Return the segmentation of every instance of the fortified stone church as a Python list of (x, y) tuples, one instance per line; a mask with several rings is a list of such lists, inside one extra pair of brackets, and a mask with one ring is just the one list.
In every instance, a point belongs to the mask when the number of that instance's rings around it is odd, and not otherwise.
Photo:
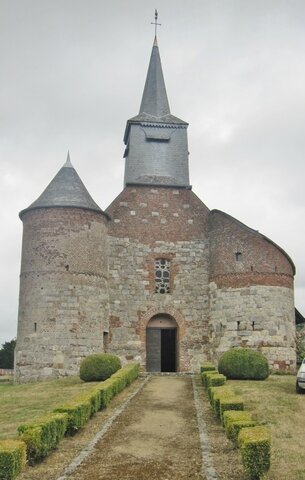
[(257, 349), (266, 355), (273, 369), (291, 370), (295, 367), (293, 278), (295, 273), (294, 264), (287, 254), (271, 240), (222, 211), (209, 209), (194, 193), (189, 182), (187, 123), (171, 114), (162, 71), (158, 45), (155, 38), (139, 113), (128, 120), (124, 136), (125, 150), (125, 187), (104, 212), (91, 197), (71, 163), (69, 158), (38, 199), (19, 214), (24, 226), (21, 264), (19, 318), (15, 364), (16, 382), (77, 374), (81, 359), (91, 353), (105, 351), (118, 355), (124, 363), (131, 361), (140, 362), (143, 371), (196, 371), (204, 360), (216, 361), (220, 354), (231, 347), (244, 346)]

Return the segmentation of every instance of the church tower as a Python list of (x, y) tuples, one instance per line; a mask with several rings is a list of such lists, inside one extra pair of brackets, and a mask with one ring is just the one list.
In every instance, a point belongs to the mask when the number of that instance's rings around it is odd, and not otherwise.
[(163, 75), (157, 39), (155, 38), (153, 46), (139, 114), (128, 120), (124, 136), (126, 165), (125, 166), (125, 185), (139, 185), (144, 184), (157, 186), (161, 185), (173, 187), (189, 187), (188, 149), (187, 138), (187, 123), (172, 115), (170, 111)]
[(158, 44), (155, 37), (153, 45), (139, 113), (127, 121), (124, 138), (125, 148), (125, 172), (124, 189), (106, 211), (112, 219), (108, 226), (110, 252), (109, 267), (110, 323), (110, 349), (125, 361), (132, 360), (140, 361), (142, 368), (149, 371), (193, 371), (205, 357), (205, 346), (208, 340), (208, 283), (209, 257), (207, 227), (209, 209), (193, 194), (189, 181), (187, 123), (171, 114), (162, 69)]

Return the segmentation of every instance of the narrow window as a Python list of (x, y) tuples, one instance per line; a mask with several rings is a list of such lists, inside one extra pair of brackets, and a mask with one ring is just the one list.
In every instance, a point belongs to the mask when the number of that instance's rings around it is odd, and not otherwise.
[(251, 271), (253, 272), (254, 271), (254, 267), (252, 265), (251, 267)]
[(240, 252), (236, 252), (235, 254), (235, 258), (237, 262), (241, 261), (242, 259), (242, 253)]
[(252, 321), (252, 329), (254, 332), (255, 328), (255, 323), (256, 322)]
[(162, 258), (160, 259), (156, 259), (155, 262), (155, 292), (158, 293), (164, 294), (166, 293), (170, 293), (170, 261), (167, 259)]
[(34, 332), (37, 332), (37, 324), (35, 321), (34, 326)]
[(103, 342), (104, 352), (107, 353), (108, 351), (109, 335), (109, 333), (105, 331), (103, 333)]
[(278, 270), (277, 267), (278, 266), (275, 266), (275, 270), (276, 274)]
[(237, 330), (241, 329), (240, 328), (240, 321), (237, 321)]

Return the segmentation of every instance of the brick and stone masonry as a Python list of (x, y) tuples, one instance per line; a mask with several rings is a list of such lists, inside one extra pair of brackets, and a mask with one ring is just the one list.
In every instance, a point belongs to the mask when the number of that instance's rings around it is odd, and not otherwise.
[[(125, 187), (105, 212), (93, 201), (68, 158), (65, 164), (39, 198), (20, 214), (24, 226), (21, 267), (18, 330), (15, 360), (15, 380), (20, 382), (77, 374), (81, 359), (91, 353), (106, 351), (117, 354), (123, 362), (138, 361), (144, 371), (150, 369), (165, 370), (169, 364), (177, 371), (197, 371), (204, 360), (217, 361), (221, 353), (232, 347), (244, 346), (258, 350), (266, 355), (273, 369), (292, 372), (296, 367), (293, 280), (295, 268), (289, 256), (268, 238), (221, 211), (208, 209), (193, 192), (189, 182), (187, 123), (172, 115), (169, 108), (157, 42), (155, 38), (139, 114), (128, 120), (125, 132)], [(175, 331), (175, 340), (166, 334), (165, 329)], [(156, 268), (161, 264), (166, 266), (166, 274)], [(160, 287), (161, 276), (167, 287)]]

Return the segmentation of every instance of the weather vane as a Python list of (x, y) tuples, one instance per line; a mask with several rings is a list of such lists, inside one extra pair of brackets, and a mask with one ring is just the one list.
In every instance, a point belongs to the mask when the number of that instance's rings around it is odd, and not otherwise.
[(155, 36), (157, 36), (157, 26), (161, 26), (161, 24), (159, 23), (157, 23), (158, 17), (158, 12), (156, 8), (155, 11), (155, 21), (150, 23), (155, 25)]

